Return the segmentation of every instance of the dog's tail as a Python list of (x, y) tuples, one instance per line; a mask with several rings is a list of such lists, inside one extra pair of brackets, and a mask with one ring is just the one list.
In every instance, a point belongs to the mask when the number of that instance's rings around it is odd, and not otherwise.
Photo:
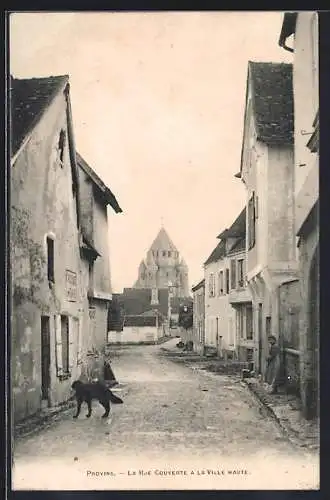
[(122, 404), (123, 402), (123, 400), (114, 394), (112, 392), (109, 388), (108, 390), (109, 394), (109, 398), (112, 403), (115, 404)]

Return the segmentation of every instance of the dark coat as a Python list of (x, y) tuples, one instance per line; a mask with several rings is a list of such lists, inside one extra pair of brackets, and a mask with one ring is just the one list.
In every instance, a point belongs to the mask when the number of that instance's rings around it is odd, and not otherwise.
[(267, 361), (268, 363), (265, 376), (265, 380), (268, 384), (272, 386), (278, 382), (280, 371), (280, 348), (276, 345), (272, 345), (270, 349), (269, 356)]

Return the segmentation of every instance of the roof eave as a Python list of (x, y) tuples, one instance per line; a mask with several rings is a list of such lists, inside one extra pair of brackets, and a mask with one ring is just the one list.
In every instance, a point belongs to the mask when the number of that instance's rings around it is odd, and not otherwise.
[(123, 212), (115, 196), (112, 192), (104, 183), (92, 168), (88, 164), (77, 151), (76, 155), (77, 155), (78, 164), (95, 185), (101, 192), (105, 203), (110, 205), (116, 213), (121, 213)]
[(258, 141), (270, 146), (293, 146), (294, 142), (294, 140), (293, 138), (289, 140), (277, 138), (271, 138), (260, 135), (257, 135), (257, 139)]
[(297, 16), (297, 12), (288, 12), (284, 14), (281, 31), (278, 43), (280, 47), (282, 47), (293, 52), (291, 48), (286, 46), (286, 41), (288, 37), (295, 33), (296, 24)]

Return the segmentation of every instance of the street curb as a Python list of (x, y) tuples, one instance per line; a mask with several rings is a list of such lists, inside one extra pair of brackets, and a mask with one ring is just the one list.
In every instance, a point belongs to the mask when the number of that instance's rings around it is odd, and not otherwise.
[(318, 449), (318, 447), (314, 445), (309, 445), (302, 442), (302, 441), (293, 430), (288, 428), (285, 424), (278, 416), (271, 406), (267, 402), (262, 400), (262, 399), (253, 385), (245, 381), (240, 380), (241, 386), (246, 387), (261, 410), (265, 412), (275, 423), (279, 429), (284, 435), (292, 445), (301, 449), (304, 448), (310, 451), (314, 451)]
[(69, 410), (73, 409), (75, 406), (75, 400), (71, 399), (57, 407), (51, 408), (48, 415), (41, 411), (35, 414), (21, 422), (19, 422), (14, 426), (14, 430), (13, 435), (14, 439), (18, 439), (26, 437), (31, 435), (47, 427), (52, 424), (58, 415), (63, 414)]

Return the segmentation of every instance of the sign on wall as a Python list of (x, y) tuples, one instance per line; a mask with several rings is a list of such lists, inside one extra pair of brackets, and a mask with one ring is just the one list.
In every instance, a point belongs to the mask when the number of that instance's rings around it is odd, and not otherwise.
[(66, 293), (67, 300), (71, 302), (75, 302), (77, 299), (77, 275), (76, 273), (66, 269), (65, 273)]

